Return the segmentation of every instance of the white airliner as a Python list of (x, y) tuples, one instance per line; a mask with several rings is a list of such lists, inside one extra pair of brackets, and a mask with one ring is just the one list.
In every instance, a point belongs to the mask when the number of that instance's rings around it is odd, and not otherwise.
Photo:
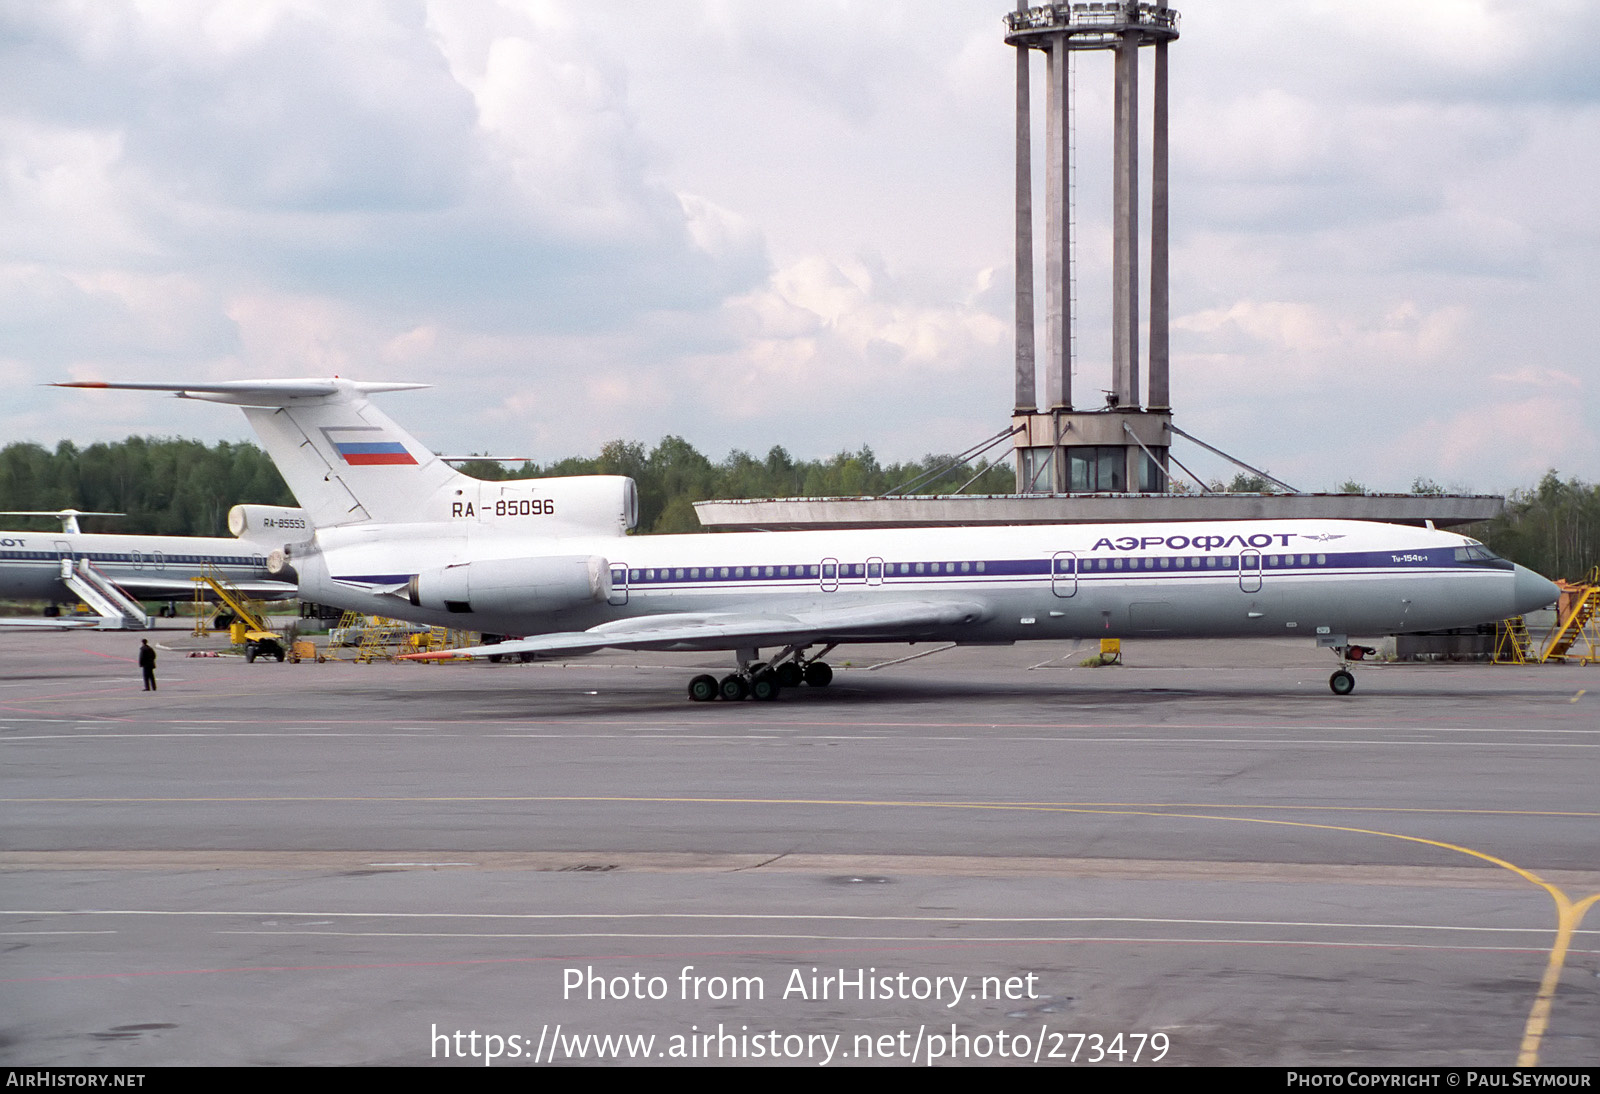
[[(80, 598), (99, 614), (86, 622), (106, 628), (152, 626), (139, 601), (189, 599), (194, 596), (195, 578), (207, 572), (255, 599), (285, 599), (297, 595), (293, 579), (273, 570), (273, 551), (291, 536), (309, 537), (311, 522), (304, 510), (243, 504), (230, 510), (229, 526), (238, 538), (98, 534), (77, 532), (74, 517), (71, 532), (0, 531), (0, 598), (70, 603)], [(68, 626), (58, 618), (1, 620), (6, 626)], [(69, 512), (32, 514), (66, 517)], [(70, 625), (84, 625), (85, 620), (69, 619)]]
[(202, 384), (76, 383), (59, 386), (171, 391), (183, 397), (240, 405), (316, 528), (312, 537), (284, 537), (283, 547), (307, 599), (365, 612), (483, 632), (530, 636), (472, 649), (471, 656), (576, 654), (600, 649), (733, 650), (738, 668), (723, 679), (699, 675), (688, 684), (691, 699), (771, 698), (799, 682), (825, 687), (833, 673), (821, 658), (838, 643), (943, 641), (970, 644), (1128, 636), (1241, 637), (1303, 635), (1341, 656), (1329, 686), (1340, 695), (1355, 687), (1345, 662), (1349, 636), (1458, 627), (1525, 613), (1554, 602), (1558, 589), (1543, 577), (1494, 555), (1475, 540), (1433, 529), (1314, 519), (1182, 523), (812, 531), (629, 537), (637, 506), (632, 480), (605, 476), (489, 482), (465, 477), (439, 459), (370, 403), (367, 395), (427, 385), (359, 382), (335, 378)]

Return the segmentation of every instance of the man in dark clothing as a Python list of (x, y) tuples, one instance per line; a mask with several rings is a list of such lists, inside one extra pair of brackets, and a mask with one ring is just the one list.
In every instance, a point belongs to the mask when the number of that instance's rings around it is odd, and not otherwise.
[(144, 681), (144, 690), (151, 691), (157, 690), (155, 674), (155, 668), (157, 656), (155, 650), (149, 645), (148, 640), (142, 640), (138, 658)]

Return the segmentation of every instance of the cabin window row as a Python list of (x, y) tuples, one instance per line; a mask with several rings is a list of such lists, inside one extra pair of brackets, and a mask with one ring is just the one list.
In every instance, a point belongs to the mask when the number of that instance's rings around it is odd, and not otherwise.
[(887, 576), (927, 574), (985, 573), (987, 568), (985, 562), (945, 562), (885, 563), (874, 561), (869, 563), (830, 563), (826, 564), (713, 567), (658, 568), (629, 569), (629, 581), (633, 583), (657, 581), (690, 580), (818, 578), (834, 579), (868, 578), (875, 580)]
[[(629, 583), (672, 581), (775, 579), (872, 579), (922, 575), (987, 574), (989, 565), (983, 561), (879, 563), (860, 563), (716, 567), (636, 568), (628, 570)], [(1238, 555), (1207, 555), (1195, 556), (1128, 557), (1122, 556), (1082, 559), (1062, 558), (1055, 560), (1055, 574), (1103, 572), (1171, 570), (1231, 570), (1241, 562)], [(1263, 568), (1328, 566), (1328, 554), (1274, 555), (1260, 556)]]
[[(1076, 572), (1084, 573), (1096, 571), (1194, 569), (1231, 569), (1239, 563), (1239, 556), (1225, 555), (1201, 556), (1118, 557), (1082, 559), (1060, 558), (1056, 560), (1056, 573), (1073, 573), (1075, 560), (1079, 562)], [(1328, 556), (1324, 554), (1304, 554), (1298, 555), (1273, 555), (1261, 556), (1261, 564), (1267, 568), (1323, 566), (1328, 564)]]
[(160, 565), (170, 564), (263, 565), (265, 560), (260, 556), (248, 557), (222, 557), (163, 554), (147, 554), (136, 558), (131, 555), (95, 552), (77, 552), (69, 556), (59, 551), (0, 551), (0, 558), (13, 560), (58, 561), (63, 558), (86, 559), (93, 563), (116, 563)]

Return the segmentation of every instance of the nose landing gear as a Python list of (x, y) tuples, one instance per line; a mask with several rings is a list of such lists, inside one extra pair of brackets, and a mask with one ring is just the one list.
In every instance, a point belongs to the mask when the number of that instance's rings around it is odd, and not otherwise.
[(1329, 687), (1335, 695), (1344, 696), (1350, 695), (1355, 688), (1355, 678), (1348, 668), (1349, 663), (1365, 660), (1378, 652), (1375, 648), (1352, 644), (1341, 644), (1333, 647), (1340, 658), (1340, 668), (1329, 677)]

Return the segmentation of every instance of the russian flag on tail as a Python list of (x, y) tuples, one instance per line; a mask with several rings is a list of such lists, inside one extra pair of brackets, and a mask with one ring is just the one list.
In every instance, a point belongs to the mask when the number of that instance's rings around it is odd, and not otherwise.
[[(385, 431), (377, 427), (323, 427), (323, 434), (348, 466), (399, 465), (416, 465), (417, 461), (409, 452), (403, 444), (397, 441), (374, 438), (371, 434), (381, 434)], [(361, 439), (340, 440), (340, 434), (347, 436), (352, 434), (361, 435)]]
[(334, 442), (336, 448), (346, 463), (353, 466), (374, 465), (415, 465), (417, 462), (399, 442)]

